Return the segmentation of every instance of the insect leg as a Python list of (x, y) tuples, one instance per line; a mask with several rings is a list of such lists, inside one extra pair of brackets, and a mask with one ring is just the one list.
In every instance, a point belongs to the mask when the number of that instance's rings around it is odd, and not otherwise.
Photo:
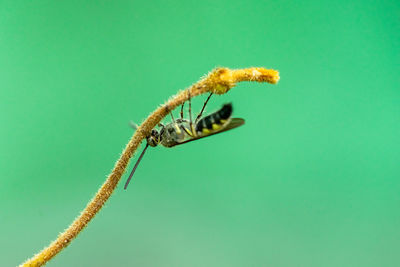
[(175, 121), (172, 111), (170, 111), (170, 114), (173, 122), (175, 123)]
[(180, 115), (182, 121), (184, 119), (183, 114), (184, 106), (185, 102), (181, 105), (181, 108)]
[(201, 111), (196, 118), (195, 123), (196, 124), (199, 119), (200, 119), (205, 108), (209, 100), (213, 94), (212, 91), (206, 100), (201, 110)]
[(181, 125), (180, 128), (185, 132), (187, 132), (185, 133), (192, 137), (194, 137), (192, 131), (185, 127), (186, 126)]
[(192, 118), (191, 109), (191, 93), (189, 88), (188, 93), (189, 109), (189, 123), (191, 131), (192, 132), (194, 133), (193, 126)]
[(173, 115), (172, 110), (170, 110), (168, 105), (165, 105), (166, 112), (170, 114), (173, 122), (176, 123), (176, 122)]

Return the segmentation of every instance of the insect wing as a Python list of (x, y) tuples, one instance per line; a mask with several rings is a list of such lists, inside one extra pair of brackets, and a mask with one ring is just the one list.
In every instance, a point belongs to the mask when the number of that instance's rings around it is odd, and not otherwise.
[(206, 137), (210, 136), (227, 131), (238, 127), (244, 124), (245, 122), (245, 120), (241, 118), (232, 118), (228, 124), (224, 127), (217, 131), (211, 133), (189, 139), (182, 142), (176, 144), (175, 146), (183, 144), (200, 139)]

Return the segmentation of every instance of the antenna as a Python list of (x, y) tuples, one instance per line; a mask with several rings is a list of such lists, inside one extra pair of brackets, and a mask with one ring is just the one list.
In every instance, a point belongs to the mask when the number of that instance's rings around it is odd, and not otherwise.
[(149, 145), (148, 143), (147, 143), (144, 149), (139, 157), (132, 170), (124, 186), (125, 191), (126, 190), (129, 183), (136, 169), (144, 155), (144, 154), (147, 149)]

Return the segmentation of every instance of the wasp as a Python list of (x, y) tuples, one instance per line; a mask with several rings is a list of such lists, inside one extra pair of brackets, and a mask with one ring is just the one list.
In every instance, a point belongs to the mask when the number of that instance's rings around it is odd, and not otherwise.
[[(172, 122), (165, 125), (161, 123), (157, 124), (160, 130), (152, 129), (151, 133), (146, 138), (147, 143), (134, 166), (123, 188), (126, 189), (136, 169), (143, 157), (148, 147), (155, 147), (160, 144), (165, 147), (169, 148), (180, 145), (209, 136), (236, 128), (244, 124), (244, 119), (240, 118), (232, 118), (233, 107), (231, 103), (224, 104), (219, 110), (204, 117), (202, 117), (205, 108), (213, 93), (210, 94), (204, 103), (200, 112), (194, 121), (192, 121), (191, 103), (190, 90), (189, 93), (189, 119), (184, 119), (183, 112), (185, 103), (181, 104), (180, 118), (175, 120), (175, 119), (171, 111), (170, 112)], [(131, 126), (136, 130), (139, 129), (137, 125), (131, 122)]]

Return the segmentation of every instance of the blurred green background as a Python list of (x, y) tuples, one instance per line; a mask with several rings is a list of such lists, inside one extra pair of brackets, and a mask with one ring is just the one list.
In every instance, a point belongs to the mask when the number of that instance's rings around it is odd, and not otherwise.
[[(228, 94), (212, 98), (207, 111), (212, 112), (226, 102), (233, 101), (235, 116), (246, 118), (246, 125), (233, 131), (172, 149), (163, 148), (149, 149), (127, 192), (120, 183), (107, 205), (70, 246), (50, 262), (49, 266), (400, 266), (400, 78), (400, 3), (396, 1), (279, 1), (64, 1), (1, 1), (0, 6), (0, 257), (0, 266), (15, 266), (49, 244), (79, 213), (104, 181), (134, 131), (128, 125), (129, 120), (140, 122), (152, 111), (180, 89), (186, 88), (216, 66), (235, 68), (261, 66), (279, 70), (282, 78), (278, 85), (241, 83)], [(194, 99), (194, 110), (199, 110), (206, 96)]]

